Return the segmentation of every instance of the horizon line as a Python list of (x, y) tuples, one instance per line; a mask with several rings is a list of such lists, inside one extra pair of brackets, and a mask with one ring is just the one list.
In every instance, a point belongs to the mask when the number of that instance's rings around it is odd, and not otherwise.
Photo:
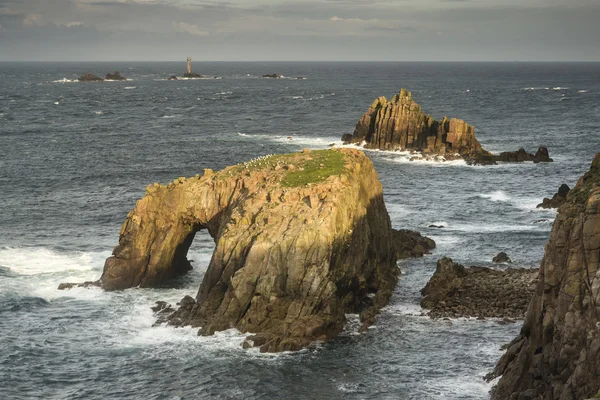
[[(200, 63), (204, 62), (256, 63), (266, 62), (295, 63), (353, 63), (600, 63), (600, 60), (207, 60), (197, 59), (193, 62)], [(0, 60), (0, 63), (25, 62), (40, 63), (46, 62), (50, 63), (101, 62), (150, 62), (154, 63), (167, 62), (186, 62), (185, 58), (180, 59), (164, 60)]]

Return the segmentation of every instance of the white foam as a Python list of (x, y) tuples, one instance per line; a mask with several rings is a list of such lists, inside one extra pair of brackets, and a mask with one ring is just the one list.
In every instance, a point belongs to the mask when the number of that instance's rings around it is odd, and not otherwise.
[(469, 224), (453, 224), (448, 230), (460, 231), (469, 233), (484, 232), (488, 233), (509, 232), (519, 232), (528, 231), (539, 230), (539, 227), (531, 224), (525, 225), (517, 225), (486, 224), (484, 221), (479, 223)]
[(554, 91), (561, 90), (567, 90), (570, 88), (566, 87), (553, 87), (552, 90), (556, 90)]
[(542, 90), (550, 90), (550, 88), (548, 87), (529, 87), (521, 89), (524, 90), (529, 91)]
[(59, 105), (60, 103), (61, 102), (58, 101), (54, 102), (54, 105)]
[(175, 115), (166, 115), (161, 118), (168, 119), (176, 118), (176, 116)]
[(88, 253), (79, 252), (67, 254), (63, 254), (44, 248), (5, 248), (0, 249), (0, 265), (7, 267), (12, 271), (21, 275), (32, 275), (61, 272), (70, 271), (88, 271), (92, 269), (92, 255)]
[(76, 79), (73, 79), (63, 78), (62, 79), (53, 81), (55, 83), (67, 83), (80, 82)]
[(578, 90), (578, 93), (586, 93), (589, 91), (587, 90)]
[(237, 132), (238, 135), (243, 137), (247, 137), (250, 135), (246, 134), (245, 134), (241, 132)]
[(478, 196), (482, 198), (489, 199), (490, 201), (497, 202), (506, 202), (510, 200), (511, 199), (505, 192), (501, 191), (494, 191), (494, 192), (487, 194), (479, 194)]
[(292, 99), (304, 99), (304, 97), (302, 96), (292, 96)]
[(97, 115), (103, 115), (104, 114), (103, 111), (95, 111), (94, 113)]
[(134, 86), (128, 86), (123, 89), (128, 90), (136, 89), (138, 87)]

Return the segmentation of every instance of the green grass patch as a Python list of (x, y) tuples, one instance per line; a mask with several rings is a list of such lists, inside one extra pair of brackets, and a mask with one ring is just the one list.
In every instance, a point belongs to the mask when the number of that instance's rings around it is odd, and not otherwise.
[(303, 153), (294, 165), (295, 169), (286, 173), (280, 184), (285, 187), (296, 187), (320, 182), (333, 175), (340, 175), (344, 170), (344, 156), (341, 152), (332, 150), (319, 150)]
[(579, 187), (575, 187), (569, 191), (568, 196), (568, 200), (573, 200), (577, 204), (585, 206), (591, 190), (594, 184), (600, 185), (600, 158), (596, 157), (594, 161), (590, 170), (583, 177), (583, 185)]

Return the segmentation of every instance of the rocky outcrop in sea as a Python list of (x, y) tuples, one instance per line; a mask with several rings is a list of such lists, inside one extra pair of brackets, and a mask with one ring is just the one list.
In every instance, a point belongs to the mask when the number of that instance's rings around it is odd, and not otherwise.
[(552, 198), (544, 198), (542, 202), (535, 207), (538, 208), (545, 208), (543, 209), (557, 208), (566, 202), (568, 194), (570, 190), (569, 186), (565, 184), (562, 184)]
[[(241, 331), (255, 334), (245, 343), (269, 352), (300, 349), (315, 341), (327, 340), (339, 334), (344, 326), (346, 313), (359, 313), (364, 328), (373, 323), (378, 310), (386, 305), (397, 280), (396, 251), (390, 220), (383, 201), (382, 188), (372, 163), (361, 151), (350, 149), (333, 149), (264, 157), (217, 172), (207, 170), (204, 175), (189, 179), (180, 178), (166, 186), (157, 183), (150, 186), (122, 226), (118, 245), (106, 262), (100, 284), (106, 290), (155, 286), (192, 268), (185, 255), (197, 231), (205, 228), (215, 239), (216, 247), (196, 298), (186, 297), (176, 312), (167, 318), (171, 325), (201, 327), (200, 334), (207, 335), (234, 327)], [(415, 240), (410, 250), (414, 252)]]
[(107, 73), (105, 79), (106, 80), (122, 81), (126, 81), (127, 79), (127, 78), (122, 76), (119, 71), (115, 71), (112, 73)]
[(487, 318), (500, 318), (506, 320), (523, 319), (538, 278), (538, 269), (510, 268), (503, 270), (481, 267), (466, 267), (453, 261), (449, 257), (444, 257), (437, 262), (436, 271), (425, 287), (420, 291), (423, 296), (421, 303), (422, 308), (429, 309), (428, 315), (433, 318), (475, 317), (480, 319)]
[(574, 400), (600, 396), (600, 152), (595, 157), (590, 169), (567, 194), (566, 203), (559, 208), (540, 268), (540, 276), (533, 298), (530, 302), (521, 332), (511, 343), (489, 378), (502, 376), (492, 393), (492, 399), (517, 399)]
[(491, 165), (501, 162), (522, 162), (526, 161), (541, 162), (551, 162), (547, 148), (541, 146), (535, 154), (528, 153), (523, 149), (513, 152), (504, 152), (498, 155), (493, 154), (483, 148), (475, 137), (475, 128), (462, 120), (454, 118), (449, 119), (445, 117), (440, 121), (435, 120), (429, 115), (424, 113), (419, 105), (412, 98), (412, 93), (403, 89), (389, 101), (384, 97), (377, 98), (358, 122), (353, 134), (346, 134), (341, 137), (344, 144), (360, 144), (364, 142), (364, 147), (368, 149), (391, 150), (408, 150), (421, 152), (426, 156), (442, 156), (445, 160), (464, 159), (470, 164)]
[(103, 79), (93, 74), (89, 73), (86, 73), (82, 75), (77, 79), (81, 82), (99, 82), (103, 81)]

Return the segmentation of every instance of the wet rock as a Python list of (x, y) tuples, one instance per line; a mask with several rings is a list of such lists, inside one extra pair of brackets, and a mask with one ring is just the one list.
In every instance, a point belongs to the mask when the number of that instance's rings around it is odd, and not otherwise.
[(515, 269), (499, 270), (483, 267), (466, 267), (454, 262), (448, 256), (438, 260), (435, 273), (420, 293), (424, 296), (421, 302), (422, 307), (430, 310), (428, 315), (433, 318), (443, 318), (472, 317), (480, 319), (491, 318), (501, 318), (505, 321), (523, 318), (537, 281), (537, 269)]
[(492, 262), (498, 264), (508, 263), (512, 263), (512, 261), (510, 257), (504, 252), (499, 252), (494, 258), (493, 256)]
[(584, 399), (597, 395), (600, 387), (600, 164), (600, 152), (595, 157), (590, 169), (568, 193), (566, 203), (559, 208), (540, 267), (540, 278), (529, 306), (520, 334), (510, 343), (506, 352), (487, 379), (502, 376), (492, 392), (492, 399), (532, 398), (562, 400)]
[(188, 296), (179, 302), (179, 308), (165, 319), (170, 325), (201, 327), (200, 334), (210, 335), (217, 331), (233, 328), (261, 336), (261, 351), (297, 350), (315, 341), (329, 340), (343, 330), (346, 314), (360, 312), (362, 322), (372, 322), (380, 309), (387, 304), (397, 280), (396, 253), (390, 221), (383, 200), (382, 186), (370, 160), (363, 152), (352, 149), (330, 149), (264, 157), (217, 172), (207, 171), (202, 178), (179, 179), (166, 186), (155, 184), (147, 186), (146, 194), (129, 214), (121, 229), (118, 245), (106, 261), (101, 286), (108, 291), (132, 287), (153, 287), (168, 279), (186, 272), (190, 267), (186, 254), (198, 229), (207, 229), (217, 244), (196, 298)]
[(178, 77), (174, 75), (173, 75), (169, 77), (168, 80), (178, 80)]
[(86, 73), (79, 77), (78, 80), (81, 82), (99, 82), (103, 81), (103, 79), (95, 75), (90, 73)]
[(545, 208), (543, 209), (558, 208), (566, 202), (568, 193), (570, 190), (569, 186), (565, 184), (562, 184), (552, 198), (544, 198), (542, 203), (538, 204), (535, 208)]
[(86, 288), (91, 287), (99, 287), (101, 286), (101, 282), (102, 281), (99, 280), (95, 281), (88, 281), (81, 283), (60, 283), (58, 287), (58, 290), (65, 290), (70, 289), (76, 287), (82, 287)]
[(269, 74), (265, 74), (260, 77), (262, 78), (282, 78), (283, 76), (273, 73)]
[(401, 259), (422, 257), (425, 254), (429, 254), (431, 250), (435, 249), (436, 243), (430, 238), (423, 236), (418, 231), (402, 230), (398, 230), (392, 229), (393, 238), (393, 242), (395, 246), (397, 259)]
[(122, 74), (118, 71), (114, 71), (113, 73), (107, 73), (105, 79), (106, 80), (122, 81), (126, 81), (128, 79), (120, 75)]

